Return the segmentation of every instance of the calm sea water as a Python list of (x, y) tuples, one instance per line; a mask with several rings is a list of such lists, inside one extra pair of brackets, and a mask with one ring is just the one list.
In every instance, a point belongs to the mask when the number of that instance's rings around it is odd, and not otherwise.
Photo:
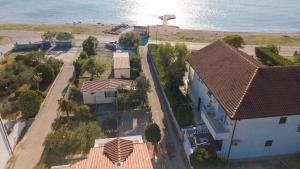
[(170, 21), (170, 24), (176, 25), (185, 28), (212, 30), (237, 31), (271, 31), (275, 32), (279, 31), (283, 32), (296, 31), (300, 31), (300, 0), (0, 0), (0, 22), (45, 23), (70, 23), (80, 21), (84, 23), (125, 23), (139, 25), (160, 24), (163, 22), (157, 17), (164, 14), (175, 14), (178, 19)]

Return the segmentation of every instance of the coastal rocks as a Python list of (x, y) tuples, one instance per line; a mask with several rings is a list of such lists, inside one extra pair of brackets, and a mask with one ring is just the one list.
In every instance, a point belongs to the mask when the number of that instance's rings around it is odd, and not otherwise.
[(173, 14), (167, 14), (157, 17), (162, 20), (164, 25), (167, 25), (169, 20), (176, 19), (176, 16)]

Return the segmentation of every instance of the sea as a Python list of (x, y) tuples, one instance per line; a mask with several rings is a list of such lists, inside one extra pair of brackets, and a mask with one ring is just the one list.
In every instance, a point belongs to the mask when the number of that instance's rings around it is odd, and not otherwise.
[(300, 32), (300, 0), (0, 0), (0, 22), (5, 23), (72, 23), (76, 22), (87, 23), (95, 23), (116, 24), (123, 23), (131, 25), (149, 25), (162, 24), (162, 22), (158, 17), (165, 14), (175, 14), (177, 19), (169, 21), (169, 24), (178, 26), (184, 28), (223, 31), (233, 31), (246, 32), (250, 31), (259, 32)]

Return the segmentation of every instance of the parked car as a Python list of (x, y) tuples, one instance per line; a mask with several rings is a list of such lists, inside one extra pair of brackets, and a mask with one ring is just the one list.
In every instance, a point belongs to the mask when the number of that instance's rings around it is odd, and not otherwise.
[(116, 51), (118, 47), (118, 42), (116, 41), (112, 41), (114, 42), (109, 42), (105, 44), (105, 46), (106, 48), (111, 50)]

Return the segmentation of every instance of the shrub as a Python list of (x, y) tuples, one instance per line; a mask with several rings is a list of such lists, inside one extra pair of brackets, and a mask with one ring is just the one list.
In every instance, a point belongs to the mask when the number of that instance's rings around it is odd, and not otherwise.
[(153, 122), (149, 123), (146, 127), (145, 132), (145, 136), (146, 140), (154, 144), (156, 144), (160, 141), (161, 137), (161, 132), (159, 127), (156, 123)]
[(35, 71), (37, 72), (35, 73), (41, 73), (42, 78), (42, 80), (43, 78), (42, 83), (49, 84), (54, 80), (55, 76), (53, 69), (50, 65), (46, 63), (44, 63), (40, 64), (40, 65), (36, 67)]
[(256, 47), (255, 50), (256, 56), (265, 64), (269, 66), (284, 66), (293, 65), (294, 63), (290, 60), (283, 57), (272, 52), (269, 48), (265, 47)]
[(83, 51), (85, 51), (89, 57), (90, 56), (96, 54), (96, 50), (98, 46), (98, 42), (99, 43), (96, 37), (93, 37), (91, 36), (89, 37), (84, 41), (82, 45), (83, 47)]
[(29, 90), (26, 91), (21, 93), (18, 99), (19, 107), (22, 113), (23, 118), (30, 118), (34, 116), (38, 111), (40, 107), (40, 105), (42, 101), (42, 93), (37, 91)]
[(63, 63), (61, 60), (56, 59), (52, 57), (51, 57), (47, 60), (47, 64), (49, 64), (52, 68), (55, 75), (55, 76), (59, 74), (58, 73), (60, 72), (61, 67)]
[(233, 35), (228, 35), (224, 37), (223, 36), (223, 41), (232, 46), (236, 48), (241, 48), (243, 44), (244, 46), (245, 44), (245, 43), (242, 37), (239, 35), (231, 34)]
[(121, 34), (120, 39), (119, 37), (119, 41), (120, 45), (124, 47), (135, 51), (136, 54), (138, 54), (138, 51), (140, 38), (139, 34), (134, 32), (128, 32), (124, 34)]
[(132, 56), (134, 57), (130, 57), (130, 75), (131, 79), (135, 80), (140, 74), (141, 70), (141, 61), (139, 56)]
[(70, 32), (60, 32), (56, 34), (56, 39), (59, 40), (69, 40), (73, 38), (73, 34)]
[(210, 165), (217, 165), (221, 163), (217, 160), (216, 154), (212, 153), (212, 152), (207, 150), (203, 148), (198, 148), (200, 149), (196, 149), (190, 156), (190, 160), (193, 167), (198, 168), (206, 167)]

